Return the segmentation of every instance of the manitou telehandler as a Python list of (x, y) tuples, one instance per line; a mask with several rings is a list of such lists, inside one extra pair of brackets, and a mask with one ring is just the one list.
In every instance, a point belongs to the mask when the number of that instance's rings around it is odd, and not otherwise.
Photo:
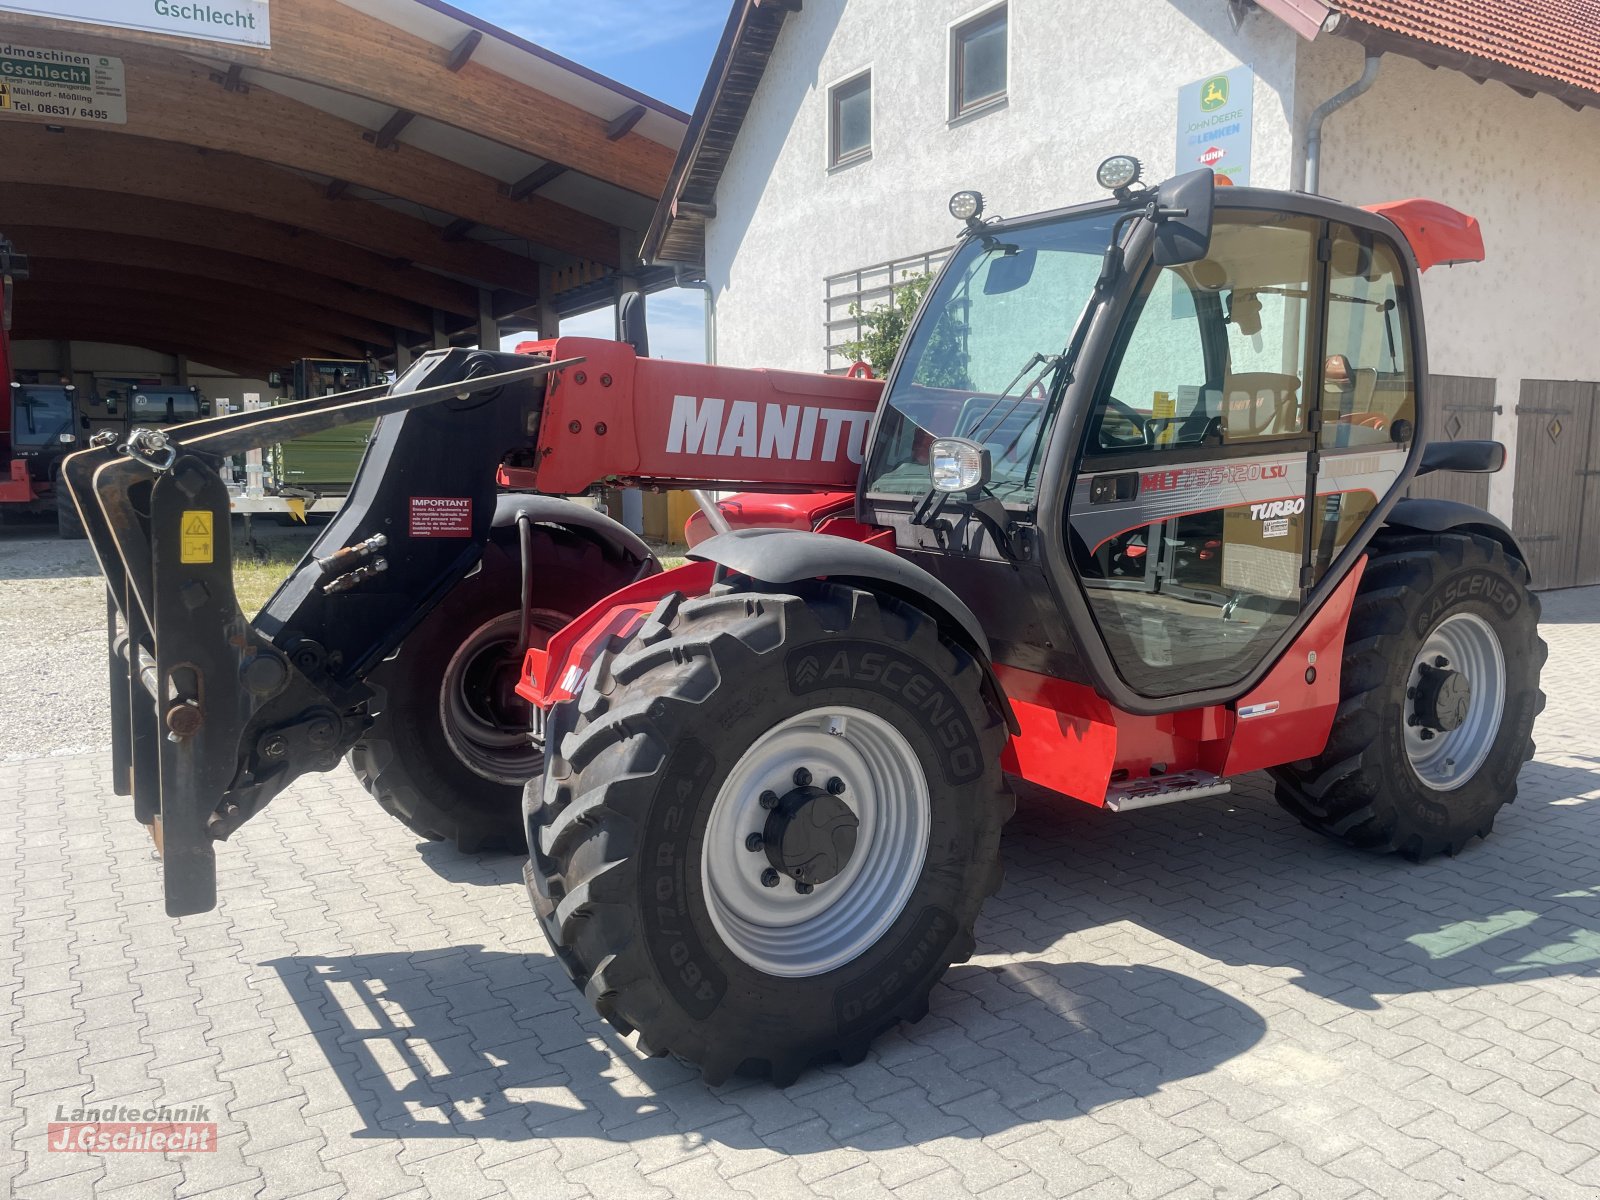
[[(1269, 769), (1284, 807), (1305, 825), (1358, 847), (1425, 858), (1487, 835), (1530, 753), (1544, 652), (1522, 552), (1500, 520), (1460, 503), (1404, 497), (1423, 471), (1499, 469), (1496, 443), (1428, 443), (1419, 269), (1483, 257), (1476, 222), (1440, 204), (1413, 199), (1364, 211), (1313, 195), (1222, 188), (1207, 170), (1146, 187), (1131, 157), (1103, 164), (1104, 200), (1026, 218), (986, 220), (976, 192), (951, 201), (966, 230), (927, 296), (884, 381), (650, 361), (625, 344), (556, 337), (517, 355), (445, 349), (423, 356), (390, 387), (150, 431), (69, 458), (66, 474), (107, 579), (115, 785), (162, 846), (167, 912), (194, 913), (215, 905), (215, 847), (300, 774), (348, 761), (379, 803), (423, 836), (528, 848), (527, 884), (552, 949), (598, 1011), (648, 1052), (679, 1054), (716, 1082), (739, 1070), (786, 1082), (818, 1059), (860, 1059), (875, 1034), (924, 1012), (933, 982), (973, 950), (973, 919), (998, 881), (1008, 773), (1111, 811), (1216, 795), (1239, 773)], [(220, 456), (375, 415), (382, 418), (345, 507), (253, 621), (235, 604)], [(567, 498), (600, 484), (757, 490), (701, 506), (689, 564), (664, 572), (635, 535)]]

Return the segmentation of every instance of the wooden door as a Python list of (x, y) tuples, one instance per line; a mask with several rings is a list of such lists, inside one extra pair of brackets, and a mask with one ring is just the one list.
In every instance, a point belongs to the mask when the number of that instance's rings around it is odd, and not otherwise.
[(1600, 386), (1587, 382), (1524, 380), (1516, 412), (1518, 420), (1513, 529), (1527, 552), (1535, 588), (1547, 589), (1600, 582), (1600, 555), (1586, 544), (1600, 538), (1600, 490), (1591, 471), (1600, 467), (1595, 414)]
[[(1430, 374), (1422, 397), (1424, 429), (1430, 442), (1493, 439), (1493, 416), (1500, 408), (1495, 402), (1495, 379)], [(1487, 510), (1490, 478), (1487, 474), (1435, 472), (1413, 481), (1407, 495), (1454, 500)]]

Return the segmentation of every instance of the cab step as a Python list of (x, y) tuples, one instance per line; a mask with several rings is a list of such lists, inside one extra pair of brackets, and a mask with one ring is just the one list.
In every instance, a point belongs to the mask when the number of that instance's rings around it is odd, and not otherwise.
[(1187, 771), (1168, 775), (1147, 777), (1114, 783), (1108, 788), (1104, 807), (1110, 811), (1121, 812), (1164, 804), (1225, 794), (1231, 791), (1231, 783), (1219, 776), (1201, 771)]

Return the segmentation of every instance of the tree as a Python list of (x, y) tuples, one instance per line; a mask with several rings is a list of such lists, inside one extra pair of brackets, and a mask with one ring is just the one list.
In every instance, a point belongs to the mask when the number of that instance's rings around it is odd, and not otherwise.
[[(848, 312), (860, 322), (861, 337), (842, 344), (842, 352), (852, 360), (868, 362), (877, 376), (885, 375), (892, 365), (917, 311), (933, 280), (933, 276), (926, 272), (914, 275), (906, 272), (901, 283), (892, 289), (890, 302), (865, 312), (859, 304), (851, 304)], [(967, 386), (961, 325), (955, 314), (948, 310), (936, 316), (928, 314), (935, 323), (924, 345), (915, 373), (916, 382), (933, 387), (961, 388)]]
[(850, 315), (858, 319), (861, 329), (861, 338), (843, 343), (843, 353), (853, 361), (866, 361), (878, 377), (886, 374), (892, 364), (916, 311), (932, 282), (932, 274), (924, 273), (913, 275), (908, 272), (903, 277), (904, 282), (892, 288), (890, 302), (865, 312), (858, 303), (852, 303), (848, 310)]

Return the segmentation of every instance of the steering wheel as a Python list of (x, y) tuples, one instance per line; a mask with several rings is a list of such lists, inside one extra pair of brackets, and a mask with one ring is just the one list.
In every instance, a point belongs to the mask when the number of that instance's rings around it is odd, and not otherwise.
[[(1108, 394), (1096, 428), (1096, 439), (1102, 448), (1124, 448), (1149, 445), (1148, 417), (1114, 396)], [(1132, 429), (1132, 437), (1124, 437), (1107, 428), (1108, 418), (1114, 417)]]

